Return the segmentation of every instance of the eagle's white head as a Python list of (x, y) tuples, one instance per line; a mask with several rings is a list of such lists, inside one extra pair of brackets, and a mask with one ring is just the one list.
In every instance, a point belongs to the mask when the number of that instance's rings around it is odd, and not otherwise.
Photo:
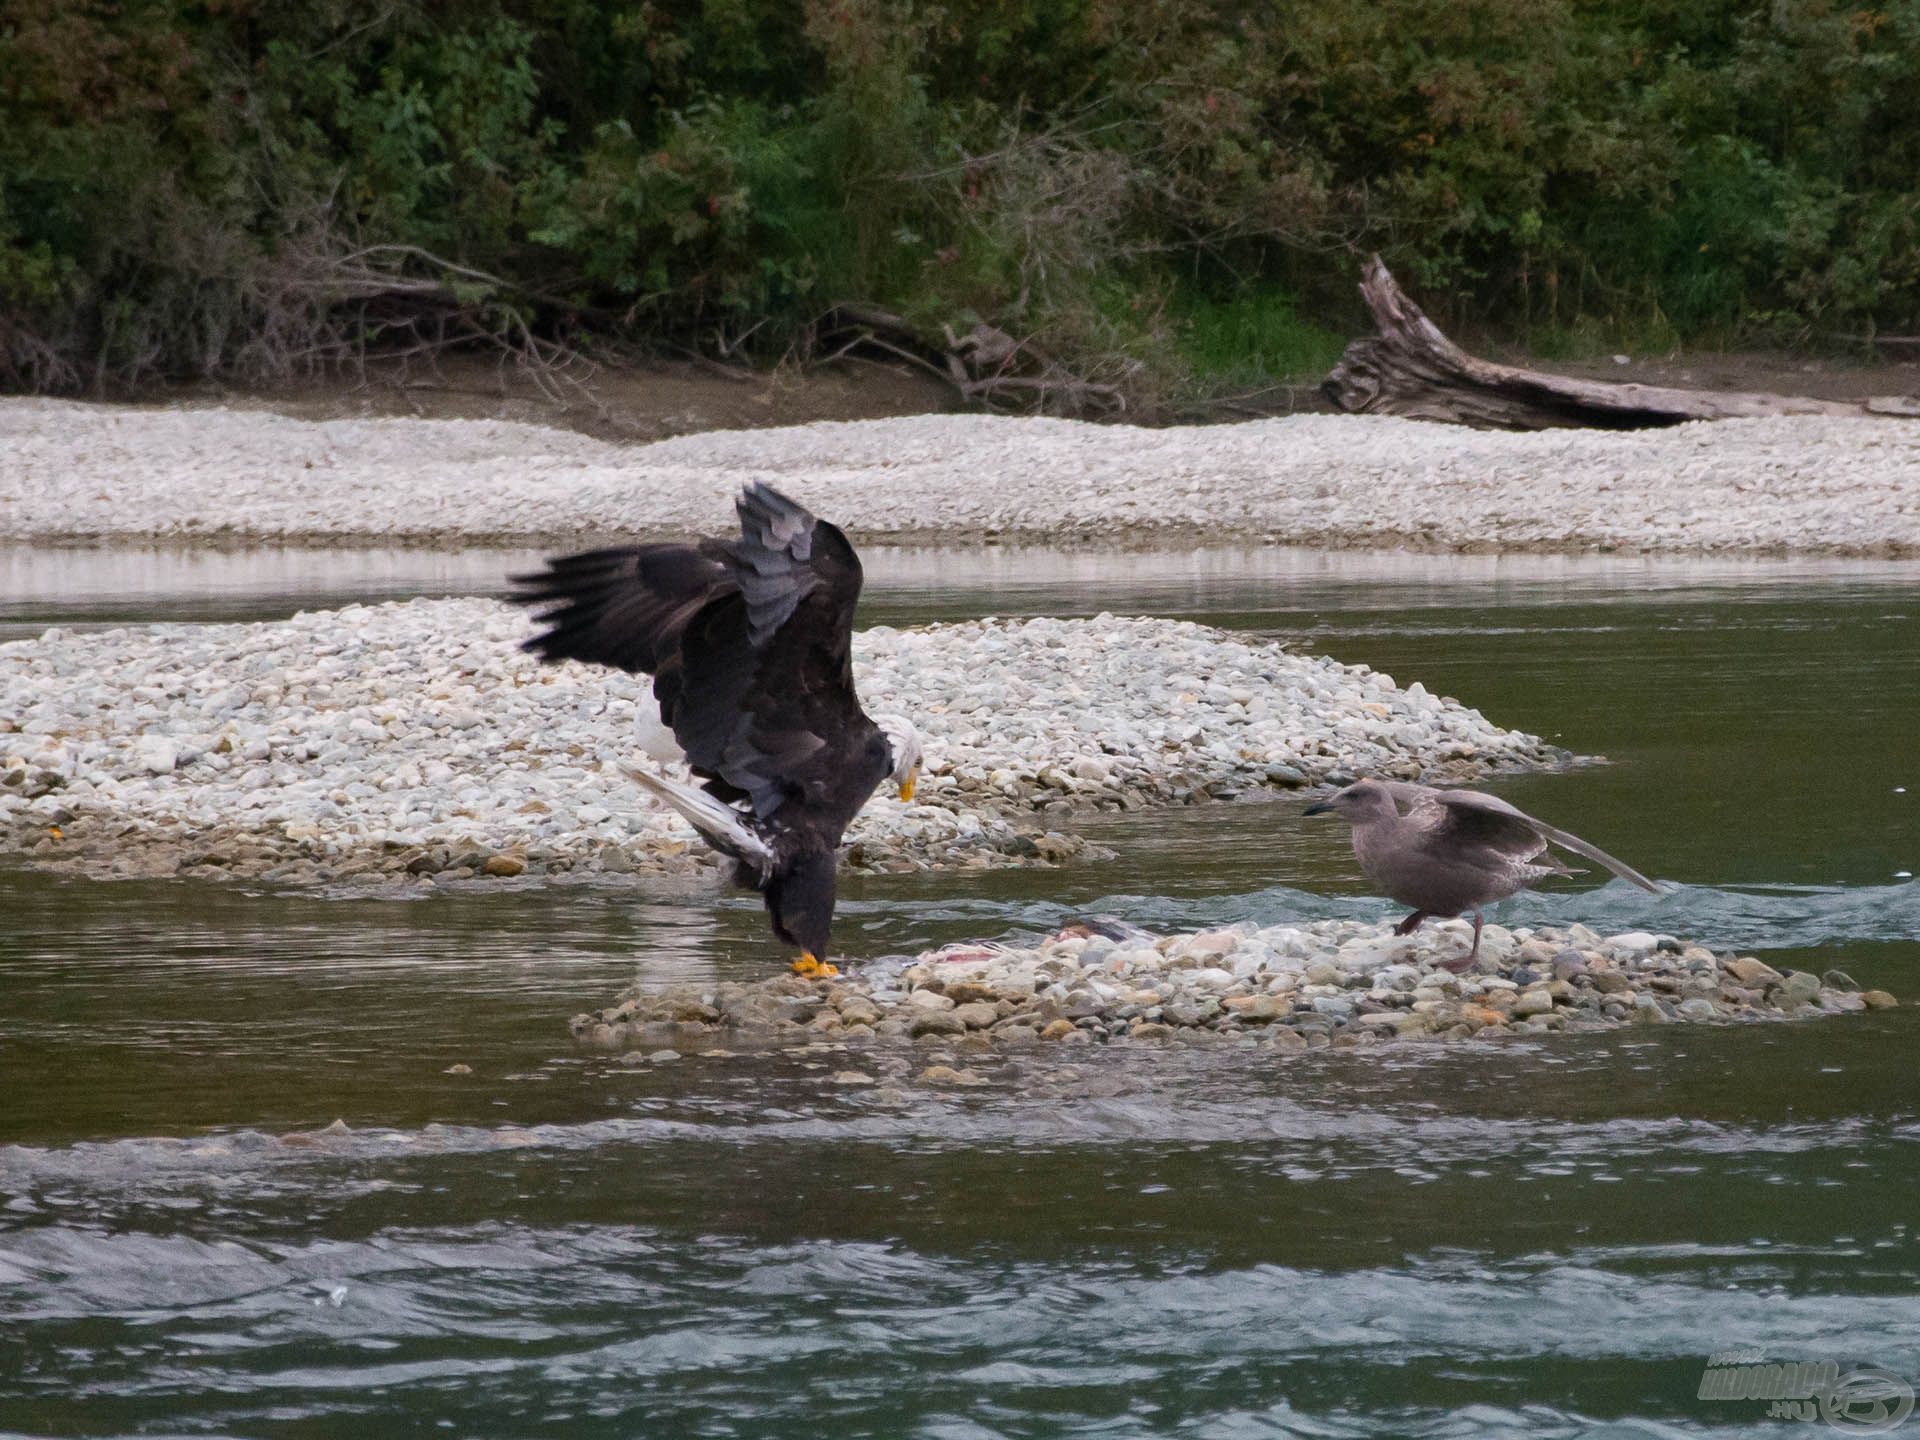
[(887, 738), (891, 762), (889, 777), (898, 787), (900, 798), (904, 801), (912, 801), (923, 753), (920, 735), (910, 720), (903, 716), (889, 713), (875, 716), (874, 721)]

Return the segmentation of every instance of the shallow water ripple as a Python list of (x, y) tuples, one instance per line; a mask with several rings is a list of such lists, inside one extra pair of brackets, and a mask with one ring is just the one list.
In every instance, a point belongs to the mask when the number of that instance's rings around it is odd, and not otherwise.
[[(543, 1228), (490, 1224), (424, 1234), (390, 1230), (360, 1241), (244, 1246), (130, 1236), (44, 1236), (8, 1247), (8, 1274), (64, 1281), (69, 1302), (18, 1317), (38, 1322), (20, 1393), (0, 1405), (0, 1424), (26, 1422), (56, 1389), (99, 1415), (168, 1398), (196, 1401), (196, 1430), (351, 1413), (433, 1416), (486, 1425), (567, 1422), (571, 1433), (612, 1434), (642, 1418), (661, 1433), (799, 1434), (828, 1421), (862, 1434), (1041, 1434), (1035, 1421), (1093, 1422), (1096, 1434), (1280, 1433), (1295, 1406), (1318, 1413), (1338, 1434), (1342, 1414), (1389, 1416), (1409, 1434), (1444, 1436), (1495, 1413), (1557, 1412), (1579, 1434), (1574, 1397), (1600, 1379), (1645, 1387), (1653, 1419), (1709, 1418), (1673, 1380), (1697, 1373), (1708, 1336), (1774, 1352), (1870, 1355), (1886, 1366), (1920, 1365), (1920, 1299), (1910, 1294), (1865, 1298), (1746, 1276), (1741, 1286), (1645, 1273), (1637, 1248), (1501, 1259), (1464, 1251), (1415, 1253), (1390, 1266), (1343, 1270), (1084, 1259), (1071, 1269), (985, 1250), (963, 1257), (927, 1256), (895, 1243), (830, 1241), (754, 1245), (619, 1226)], [(37, 1359), (64, 1351), (58, 1371), (36, 1381)], [(144, 1338), (164, 1327), (169, 1358)]]
[[(1232, 553), (1108, 558), (879, 554), (869, 570), (872, 623), (1104, 609), (1184, 615), (1287, 638), (1424, 684), (1612, 765), (1497, 780), (1499, 793), (1679, 885), (1660, 901), (1584, 878), (1501, 906), (1493, 920), (1667, 933), (1892, 990), (1901, 1009), (1818, 1020), (1274, 1057), (1184, 1049), (980, 1055), (878, 1048), (630, 1063), (571, 1045), (564, 1020), (639, 981), (751, 978), (775, 963), (756, 904), (706, 886), (631, 880), (396, 896), (76, 879), (0, 870), (0, 1433), (109, 1435), (419, 1434), (749, 1437), (1414, 1437), (1786, 1435), (1761, 1404), (1695, 1398), (1708, 1355), (1729, 1348), (1920, 1374), (1920, 1098), (1912, 1070), (1920, 1026), (1920, 779), (1913, 742), (1916, 567)], [(847, 877), (839, 938), (854, 961), (965, 939), (1030, 936), (1091, 913), (1164, 929), (1379, 915), (1344, 842), (1287, 796), (1089, 821), (1115, 858), (1059, 870)], [(502, 558), (1, 554), (0, 637), (44, 624), (272, 614), (364, 596), (496, 588)], [(918, 1078), (933, 1060), (972, 1068), (982, 1083), (957, 1089)]]

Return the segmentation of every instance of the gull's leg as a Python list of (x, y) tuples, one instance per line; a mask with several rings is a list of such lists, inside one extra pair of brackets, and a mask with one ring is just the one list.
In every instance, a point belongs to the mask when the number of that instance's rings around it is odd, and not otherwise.
[(1413, 932), (1425, 919), (1429, 917), (1427, 912), (1416, 910), (1405, 918), (1395, 927), (1394, 934), (1398, 936), (1404, 936)]
[(1473, 940), (1469, 951), (1465, 957), (1457, 960), (1439, 962), (1442, 967), (1456, 974), (1462, 973), (1472, 967), (1476, 960), (1481, 937), (1483, 916), (1480, 910), (1476, 909), (1472, 912), (1473, 922)]

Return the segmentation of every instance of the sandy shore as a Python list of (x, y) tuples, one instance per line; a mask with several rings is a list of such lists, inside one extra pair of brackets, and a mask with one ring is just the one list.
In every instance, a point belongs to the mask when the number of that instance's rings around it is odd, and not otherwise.
[[(647, 680), (587, 666), (542, 666), (516, 648), (531, 631), (526, 615), (498, 601), (459, 598), (307, 612), (283, 622), (156, 626), (91, 633), (60, 631), (0, 645), (0, 849), (107, 874), (265, 875), (284, 880), (437, 883), (571, 872), (693, 871), (715, 863), (685, 824), (647, 801), (618, 768), (665, 739)], [(1290, 789), (1360, 772), (1450, 779), (1565, 763), (1566, 753), (1410, 682), (1185, 622), (1103, 616), (1088, 620), (982, 621), (857, 635), (856, 676), (867, 707), (912, 714), (928, 750), (917, 804), (877, 795), (849, 833), (851, 864), (880, 871), (1064, 860), (1082, 847), (1070, 824), (1076, 810), (1189, 803), (1259, 788)]]
[(1727, 422), (1644, 432), (1485, 433), (1386, 418), (1315, 416), (1152, 430), (1044, 419), (941, 415), (699, 434), (633, 447), (511, 421), (401, 419), (297, 420), (257, 410), (132, 408), (14, 399), (0, 403), (0, 538), (56, 543), (135, 539), (191, 543), (555, 544), (611, 536), (730, 529), (729, 498), (748, 477), (771, 480), (863, 538), (908, 541), (1011, 540), (1135, 547), (1209, 540), (1472, 551), (1615, 551), (1903, 556), (1920, 554), (1920, 423), (1809, 417)]

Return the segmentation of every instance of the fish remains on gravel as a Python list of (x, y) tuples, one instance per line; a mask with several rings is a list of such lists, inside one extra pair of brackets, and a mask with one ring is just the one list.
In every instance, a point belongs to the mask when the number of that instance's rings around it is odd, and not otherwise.
[(519, 603), (550, 606), (537, 617), (547, 628), (522, 647), (550, 661), (581, 660), (652, 676), (660, 713), (704, 787), (697, 790), (628, 766), (625, 773), (685, 817), (714, 848), (736, 860), (735, 881), (762, 894), (777, 937), (802, 951), (795, 972), (813, 976), (838, 973), (826, 960), (835, 899), (836, 850), (848, 825), (883, 779), (891, 777), (910, 801), (921, 758), (919, 735), (904, 718), (870, 718), (857, 701), (851, 666), (852, 618), (862, 583), (862, 566), (843, 533), (762, 482), (747, 486), (736, 503), (742, 538), (610, 548), (551, 560), (544, 572), (516, 578)]
[(1652, 894), (1663, 893), (1657, 884), (1595, 846), (1528, 815), (1495, 796), (1466, 789), (1440, 789), (1408, 782), (1366, 779), (1349, 786), (1307, 809), (1306, 814), (1338, 813), (1351, 823), (1354, 849), (1364, 875), (1390, 898), (1415, 907), (1394, 933), (1408, 935), (1427, 918), (1473, 914), (1473, 942), (1465, 958), (1443, 963), (1457, 973), (1470, 967), (1478, 956), (1483, 920), (1480, 907), (1509, 896), (1546, 878), (1581, 873), (1544, 858), (1549, 842), (1594, 861)]

